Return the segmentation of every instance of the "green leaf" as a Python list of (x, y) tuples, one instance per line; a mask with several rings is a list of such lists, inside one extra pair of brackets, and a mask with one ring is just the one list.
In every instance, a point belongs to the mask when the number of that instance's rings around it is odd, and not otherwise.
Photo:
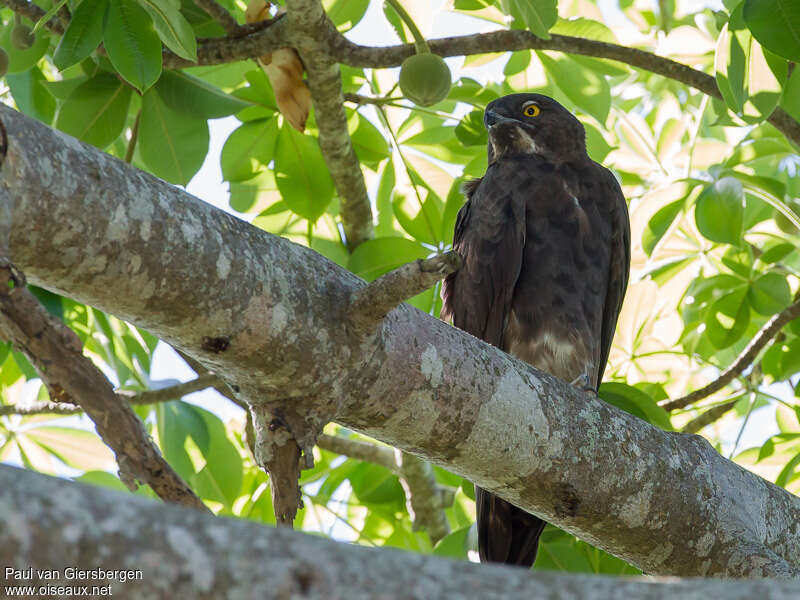
[(132, 92), (131, 88), (109, 73), (101, 72), (96, 76), (81, 84), (72, 92), (62, 105), (57, 115), (55, 127), (99, 148), (105, 148), (119, 136), (123, 130), (126, 122)]
[(792, 299), (791, 292), (786, 277), (774, 272), (770, 272), (763, 275), (752, 282), (748, 291), (748, 298), (750, 303), (754, 310), (760, 314), (767, 316), (773, 315), (788, 307)]
[(382, 172), (376, 197), (376, 206), (378, 219), (375, 231), (376, 237), (386, 237), (397, 234), (394, 228), (394, 214), (392, 202), (393, 191), (396, 183), (396, 179), (393, 162), (390, 159), (385, 165)]
[(143, 97), (138, 136), (137, 151), (141, 159), (153, 174), (171, 183), (182, 185), (186, 185), (203, 164), (209, 145), (209, 133), (207, 121), (203, 118), (171, 109), (163, 100), (157, 86), (145, 93)]
[(650, 257), (657, 244), (672, 224), (677, 216), (681, 213), (684, 205), (684, 198), (670, 203), (658, 210), (648, 222), (642, 234), (642, 246), (646, 254)]
[(389, 237), (368, 240), (359, 245), (351, 255), (348, 265), (348, 269), (368, 281), (372, 281), (381, 275), (402, 265), (418, 259), (426, 258), (431, 252), (421, 244), (415, 241), (398, 237)]
[(586, 69), (575, 61), (568, 57), (539, 51), (537, 54), (548, 75), (563, 93), (577, 106), (604, 124), (607, 120), (610, 109), (611, 101), (610, 89), (605, 77), (591, 70)]
[(16, 24), (12, 17), (0, 32), (0, 48), (4, 49), (9, 55), (8, 73), (16, 73), (26, 71), (35, 65), (42, 57), (48, 49), (50, 41), (50, 34), (45, 31), (40, 31), (35, 34), (35, 42), (29, 49), (21, 50), (14, 47), (11, 43), (10, 36)]
[(236, 447), (228, 437), (226, 429), (220, 418), (210, 412), (199, 407), (190, 405), (192, 410), (203, 420), (208, 437), (208, 443), (206, 447), (200, 449), (204, 463), (193, 480), (193, 487), (202, 498), (222, 503), (230, 510), (238, 497), (241, 489), (243, 476), (242, 459)]
[(658, 405), (648, 394), (641, 390), (623, 383), (615, 382), (606, 382), (600, 385), (599, 394), (600, 398), (606, 402), (640, 418), (662, 429), (669, 431), (673, 429), (666, 411)]
[(265, 166), (271, 162), (274, 156), (279, 131), (277, 118), (264, 119), (266, 120), (252, 121), (245, 123), (231, 133), (224, 145), (221, 154), (221, 166), (223, 177), (226, 181), (235, 182), (245, 181), (252, 178)]
[(712, 241), (739, 245), (742, 241), (742, 229), (744, 210), (744, 196), (742, 184), (736, 179), (732, 177), (724, 177), (705, 188), (698, 198), (695, 207), (695, 219), (698, 229), (703, 236)]
[(313, 222), (321, 216), (334, 196), (334, 185), (315, 138), (300, 133), (284, 122), (279, 134), (274, 162), (277, 185), (283, 199), (293, 212)]
[(33, 34), (38, 32), (41, 28), (53, 18), (56, 14), (67, 2), (67, 0), (53, 0), (52, 5), (37, 21), (32, 29)]
[(717, 349), (727, 348), (740, 339), (744, 334), (750, 319), (750, 306), (747, 300), (748, 289), (743, 287), (725, 295), (712, 304), (705, 321), (708, 338)]
[(800, 71), (796, 67), (785, 86), (783, 96), (781, 100), (780, 106), (796, 120), (800, 121)]
[(210, 444), (210, 437), (206, 423), (194, 406), (183, 401), (172, 401), (165, 403), (160, 403), (155, 407), (157, 429), (159, 445), (166, 460), (184, 479), (191, 480), (195, 474), (194, 466), (185, 447), (186, 437), (191, 437), (197, 447), (202, 451), (207, 451)]
[(765, 47), (771, 51), (789, 60), (800, 62), (800, 4), (795, 0), (744, 0), (743, 5), (743, 18), (755, 38)]
[(340, 32), (345, 32), (352, 28), (361, 21), (369, 5), (369, 0), (324, 0), (323, 5), (326, 14), (337, 27)]
[[(392, 205), (396, 219), (407, 233), (420, 242), (436, 245), (441, 241), (437, 236), (441, 230), (441, 214), (439, 208), (440, 200), (430, 191), (424, 199), (421, 206), (416, 194), (403, 195), (395, 191), (393, 197)], [(424, 189), (419, 191), (424, 194)]]
[(746, 27), (742, 15), (742, 4), (734, 11), (720, 35), (715, 60), (715, 70), (718, 87), (728, 107), (747, 122), (758, 122), (766, 118), (773, 112), (781, 97), (783, 87), (789, 70), (785, 61), (764, 50)]
[(511, 3), (521, 15), (524, 22), (528, 29), (535, 35), (543, 39), (550, 39), (549, 30), (556, 22), (558, 18), (557, 4), (557, 0), (511, 0)]
[(24, 431), (25, 437), (32, 441), (70, 467), (83, 470), (106, 468), (113, 463), (113, 456), (110, 450), (94, 433), (80, 429), (52, 426), (42, 426)]
[(167, 105), (172, 109), (189, 115), (206, 119), (214, 119), (231, 115), (253, 104), (230, 95), (198, 78), (181, 71), (164, 71), (156, 85), (160, 96)]
[(163, 43), (176, 54), (190, 61), (197, 62), (197, 46), (194, 32), (191, 26), (180, 12), (180, 3), (172, 3), (168, 1), (138, 0), (152, 18), (155, 29)]
[(432, 554), (439, 556), (444, 556), (459, 559), (467, 559), (468, 539), (469, 532), (472, 526), (470, 525), (453, 531), (437, 542), (433, 550)]
[(456, 127), (454, 132), (457, 139), (463, 144), (468, 146), (473, 145), (486, 146), (488, 137), (486, 129), (483, 122), (483, 110), (473, 110), (465, 115)]
[(103, 38), (103, 33), (108, 5), (108, 0), (82, 0), (74, 12), (67, 28), (60, 40), (53, 56), (53, 62), (59, 70), (63, 70), (72, 65), (76, 64), (89, 56), (98, 46)]
[(354, 149), (360, 162), (374, 170), (377, 169), (379, 163), (389, 157), (389, 147), (386, 140), (377, 128), (367, 119), (355, 111), (348, 119), (348, 130), (350, 134)]
[(721, 30), (715, 54), (715, 75), (718, 87), (728, 107), (736, 114), (740, 114), (743, 108), (746, 95), (745, 86), (745, 78), (747, 58), (747, 52), (751, 36), (745, 28), (740, 7), (733, 12), (729, 21)]
[(44, 85), (47, 81), (39, 68), (34, 66), (30, 69), (21, 73), (10, 73), (6, 75), (5, 79), (15, 103), (22, 112), (47, 124), (51, 124), (56, 110), (56, 103), (53, 97)]
[(161, 41), (153, 26), (152, 20), (144, 9), (134, 0), (115, 0), (110, 3), (103, 40), (110, 61), (122, 77), (141, 92), (145, 91), (156, 82), (160, 75), (162, 66), (162, 58)]

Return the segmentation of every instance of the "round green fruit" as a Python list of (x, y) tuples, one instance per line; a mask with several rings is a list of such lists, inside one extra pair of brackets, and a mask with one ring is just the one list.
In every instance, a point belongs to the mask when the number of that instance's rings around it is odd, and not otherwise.
[(446, 98), (451, 86), (451, 73), (446, 63), (440, 56), (429, 53), (412, 55), (402, 62), (399, 80), (399, 86), (405, 97), (420, 106), (426, 107), (437, 103)]
[[(783, 232), (789, 234), (798, 234), (798, 229), (785, 215), (778, 211), (776, 211), (775, 218), (775, 222), (778, 228)], [(787, 203), (789, 208), (797, 215), (800, 216), (800, 201), (796, 200), (792, 200)]]
[(0, 48), (0, 77), (5, 76), (8, 70), (9, 64), (9, 55), (4, 49)]
[(26, 50), (32, 47), (35, 41), (35, 36), (29, 26), (22, 24), (17, 24), (11, 32), (10, 40), (13, 47), (19, 50)]

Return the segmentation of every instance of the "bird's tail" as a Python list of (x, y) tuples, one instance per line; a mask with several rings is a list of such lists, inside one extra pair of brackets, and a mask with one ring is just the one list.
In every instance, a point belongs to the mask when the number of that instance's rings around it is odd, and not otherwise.
[(538, 541), (546, 522), (527, 512), (476, 486), (475, 489), (479, 554), (481, 562), (495, 562), (523, 566), (530, 569), (535, 560), (538, 548)]

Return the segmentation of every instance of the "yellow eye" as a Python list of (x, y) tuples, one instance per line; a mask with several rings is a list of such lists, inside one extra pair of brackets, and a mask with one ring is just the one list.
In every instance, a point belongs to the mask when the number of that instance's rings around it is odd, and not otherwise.
[(537, 117), (540, 113), (540, 108), (535, 104), (530, 104), (523, 108), (523, 112), (524, 116), (529, 117)]

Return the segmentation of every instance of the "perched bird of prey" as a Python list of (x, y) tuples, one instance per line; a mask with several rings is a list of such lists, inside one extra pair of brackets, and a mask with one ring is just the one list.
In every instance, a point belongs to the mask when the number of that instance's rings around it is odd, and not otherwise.
[[(446, 278), (443, 287), (443, 319), (548, 373), (588, 390), (597, 390), (604, 371), (628, 279), (630, 258), (630, 232), (626, 201), (613, 174), (587, 156), (584, 129), (579, 120), (555, 100), (539, 94), (513, 94), (492, 101), (485, 109), (484, 123), (488, 130), (488, 168), (483, 177), (465, 184), (466, 202), (457, 216), (453, 246), (463, 258), (463, 267)], [(502, 562), (530, 567), (535, 559), (544, 521), (475, 486), (480, 561)]]

